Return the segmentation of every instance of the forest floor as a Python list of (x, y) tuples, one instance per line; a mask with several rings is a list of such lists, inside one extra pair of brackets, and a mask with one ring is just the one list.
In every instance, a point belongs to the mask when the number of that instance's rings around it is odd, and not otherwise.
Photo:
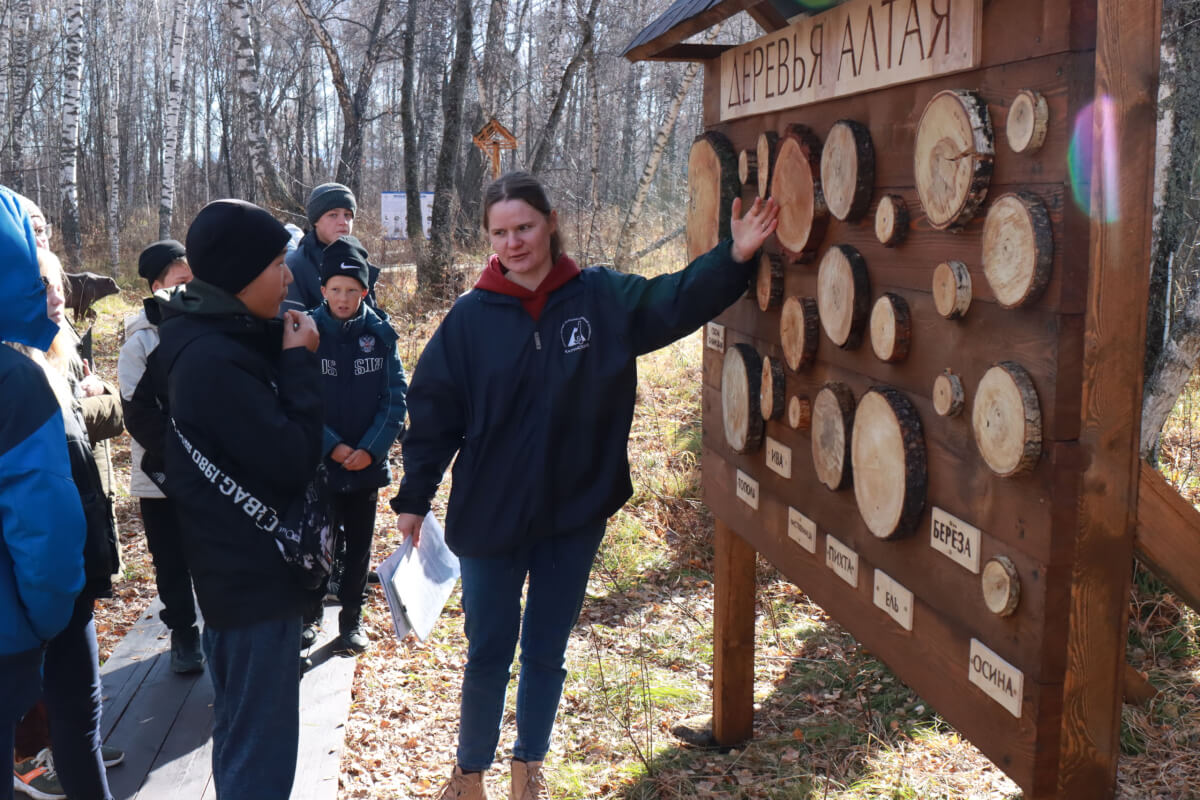
[[(611, 521), (568, 652), (568, 676), (547, 769), (551, 797), (606, 799), (758, 798), (833, 799), (1019, 798), (1017, 786), (775, 569), (760, 558), (758, 571), (754, 738), (743, 748), (723, 752), (692, 747), (671, 735), (676, 724), (703, 720), (711, 711), (713, 636), (712, 517), (699, 499), (701, 342), (699, 333), (640, 360), (639, 403), (629, 446), (636, 495)], [(341, 776), (341, 798), (433, 797), (452, 768), (465, 644), (457, 591), (428, 642), (395, 641), (385, 600), (376, 586), (365, 609), (371, 649), (358, 659)], [(1134, 576), (1128, 657), (1161, 691), (1146, 707), (1125, 706), (1118, 797), (1168, 800), (1200, 796), (1200, 619), (1140, 569)], [(119, 526), (125, 568), (112, 600), (101, 602), (96, 618), (103, 660), (156, 594), (135, 499), (128, 497), (128, 436), (115, 440)], [(1165, 474), (1194, 502), (1200, 499), (1200, 384), (1192, 383), (1165, 429), (1161, 458)], [(380, 297), (401, 337), (401, 357), (409, 370), (446, 309), (422, 307), (412, 299), (410, 284), (383, 289)], [(138, 309), (137, 289), (98, 304), (96, 371), (114, 383), (122, 319)], [(511, 692), (498, 761), (489, 776), (492, 797), (507, 797), (507, 751), (514, 739)], [(374, 564), (397, 546), (389, 489), (381, 492)], [(434, 511), (444, 512), (445, 486)]]

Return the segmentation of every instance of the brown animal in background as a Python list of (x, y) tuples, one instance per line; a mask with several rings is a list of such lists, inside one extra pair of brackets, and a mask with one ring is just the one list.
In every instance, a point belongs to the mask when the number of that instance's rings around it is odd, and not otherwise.
[(74, 320), (78, 321), (83, 316), (95, 317), (95, 312), (91, 310), (92, 304), (105, 297), (119, 293), (119, 287), (113, 278), (88, 272), (74, 274), (65, 272), (66, 307), (72, 311)]

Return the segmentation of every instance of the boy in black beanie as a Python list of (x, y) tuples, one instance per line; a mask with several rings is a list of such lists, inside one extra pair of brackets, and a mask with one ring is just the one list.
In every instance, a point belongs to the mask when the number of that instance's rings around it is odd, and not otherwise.
[[(368, 572), (379, 488), (388, 485), (391, 477), (388, 454), (404, 422), (407, 385), (396, 342), (398, 337), (386, 321), (365, 303), (369, 278), (365, 251), (353, 236), (342, 236), (325, 248), (321, 271), (324, 303), (311, 313), (321, 337), (319, 349), (325, 405), (324, 452), (330, 477), (334, 511), (345, 545), (344, 568), (337, 594), (342, 607), (339, 616), (340, 650), (357, 653), (364, 651), (369, 643), (361, 628), (361, 610)], [(306, 617), (301, 643), (305, 648), (314, 642), (322, 605), (318, 600)]]
[[(309, 311), (320, 305), (323, 298), (321, 291), (323, 283), (321, 270), (324, 250), (340, 237), (352, 235), (357, 207), (355, 196), (349, 188), (339, 183), (326, 183), (313, 188), (306, 203), (306, 215), (312, 228), (305, 234), (296, 247), (287, 257), (287, 264), (293, 274), (293, 281), (283, 308)], [(367, 303), (377, 310), (374, 295), (374, 286), (380, 270), (368, 263)]]
[[(169, 415), (161, 396), (162, 378), (151, 365), (151, 355), (159, 344), (158, 328), (148, 320), (145, 309), (125, 320), (126, 339), (118, 358), (118, 376), (126, 427), (131, 435), (131, 457), (130, 494), (138, 499), (147, 542), (155, 568), (156, 583), (163, 606), (159, 617), (171, 632), (171, 670), (185, 675), (204, 671), (196, 618), (191, 576), (187, 566), (174, 502), (163, 493), (163, 446)], [(174, 240), (163, 240), (149, 245), (138, 257), (138, 274), (149, 283), (152, 293), (186, 283), (192, 279), (184, 245)]]
[(299, 728), (299, 661), (295, 652), (303, 612), (312, 600), (284, 562), (272, 534), (259, 525), (266, 509), (283, 509), (304, 492), (321, 458), (322, 420), (316, 326), (310, 318), (293, 310), (276, 319), (292, 277), (283, 260), (289, 233), (263, 209), (239, 200), (218, 200), (201, 210), (186, 233), (186, 252), (195, 280), (155, 298), (147, 313), (160, 327), (161, 342), (153, 357), (165, 375), (171, 421), (164, 440), (165, 490), (178, 505), (185, 550), (205, 623), (203, 645), (214, 690), (213, 771), (216, 793), (223, 800), (287, 800), (294, 781)]

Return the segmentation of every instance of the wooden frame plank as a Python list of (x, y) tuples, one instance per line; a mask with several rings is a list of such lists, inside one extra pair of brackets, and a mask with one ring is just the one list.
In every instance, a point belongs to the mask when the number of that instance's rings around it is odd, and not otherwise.
[(756, 593), (755, 550), (718, 518), (714, 524), (714, 658), (713, 735), (718, 744), (732, 746), (752, 737), (753, 716), (755, 597)]
[(1152, 466), (1143, 461), (1140, 465), (1136, 549), (1138, 557), (1146, 567), (1166, 583), (1168, 587), (1193, 609), (1200, 609), (1200, 512), (1188, 501)]
[(1091, 186), (1090, 275), (1086, 314), (1081, 442), (1091, 459), (1082, 473), (1077, 545), (1072, 582), (1057, 797), (1112, 798), (1118, 754), (1130, 569), (1138, 495), (1138, 459), (1148, 272), (1146, 264), (1151, 228), (1153, 149), (1145, 146), (1155, 131), (1161, 16), (1161, 4), (1135, 0), (1098, 0), (1096, 70)]

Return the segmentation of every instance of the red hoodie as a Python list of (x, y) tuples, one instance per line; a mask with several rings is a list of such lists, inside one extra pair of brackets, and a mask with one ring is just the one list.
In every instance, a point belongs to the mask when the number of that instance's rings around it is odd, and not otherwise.
[(501, 263), (497, 254), (492, 254), (489, 258), (487, 266), (476, 283), (476, 288), (483, 289), (518, 298), (524, 308), (534, 320), (538, 320), (551, 292), (561, 287), (581, 272), (580, 268), (570, 257), (564, 254), (560, 255), (549, 272), (535, 290), (529, 290), (508, 279), (505, 275), (508, 271)]

